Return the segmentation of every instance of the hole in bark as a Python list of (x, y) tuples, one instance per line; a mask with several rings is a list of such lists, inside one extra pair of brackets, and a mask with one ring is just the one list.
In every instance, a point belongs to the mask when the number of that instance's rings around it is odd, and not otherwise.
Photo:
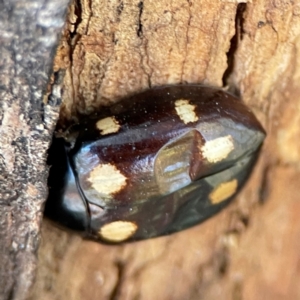
[(244, 13), (246, 9), (246, 5), (245, 3), (242, 3), (238, 4), (237, 9), (235, 20), (235, 35), (232, 37), (229, 50), (227, 53), (227, 63), (228, 67), (224, 73), (222, 80), (223, 82), (223, 86), (226, 86), (228, 82), (228, 78), (229, 78), (233, 70), (234, 66), (234, 59), (235, 53), (238, 47), (238, 42), (243, 39), (244, 29), (243, 30), (244, 22)]
[(240, 219), (240, 220), (246, 229), (249, 225), (249, 216), (243, 215), (242, 215)]

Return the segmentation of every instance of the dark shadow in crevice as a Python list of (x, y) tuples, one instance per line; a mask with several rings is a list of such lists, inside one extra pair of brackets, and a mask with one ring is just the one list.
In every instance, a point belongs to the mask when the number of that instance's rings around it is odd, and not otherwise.
[(235, 56), (235, 54), (237, 50), (239, 41), (243, 39), (244, 29), (244, 13), (246, 10), (247, 4), (245, 3), (239, 3), (237, 7), (236, 15), (235, 20), (235, 34), (231, 39), (229, 51), (227, 53), (227, 64), (228, 66), (224, 73), (222, 80), (224, 86), (228, 85), (228, 80), (234, 68)]
[(138, 27), (137, 31), (137, 35), (138, 37), (142, 37), (143, 33), (143, 27), (142, 23), (141, 18), (143, 12), (143, 8), (144, 4), (143, 1), (140, 1), (138, 5), (139, 11)]
[(259, 204), (261, 204), (261, 205), (265, 204), (268, 198), (270, 193), (269, 188), (269, 178), (270, 168), (269, 166), (265, 166), (262, 174), (262, 181), (259, 193)]
[(77, 29), (81, 23), (82, 21), (82, 5), (80, 1), (78, 0), (74, 2), (74, 14), (76, 17), (76, 21), (74, 23), (70, 23), (74, 26), (74, 30), (69, 32), (70, 36), (70, 40), (73, 40), (78, 33), (77, 34)]
[(116, 261), (115, 264), (115, 265), (117, 269), (118, 274), (118, 278), (114, 288), (109, 298), (111, 300), (115, 300), (120, 299), (121, 290), (123, 281), (124, 279), (125, 267), (124, 263), (120, 261)]

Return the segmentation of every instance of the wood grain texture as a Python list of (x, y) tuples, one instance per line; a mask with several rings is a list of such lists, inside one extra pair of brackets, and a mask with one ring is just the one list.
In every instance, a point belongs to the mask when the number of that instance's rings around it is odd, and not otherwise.
[(231, 206), (204, 224), (171, 236), (120, 246), (106, 246), (83, 240), (76, 235), (56, 228), (46, 220), (43, 225), (42, 242), (39, 254), (40, 260), (36, 282), (31, 299), (161, 299), (165, 300), (200, 299), (300, 299), (298, 256), (300, 223), (297, 217), (300, 179), (300, 150), (299, 139), (300, 91), (299, 87), (300, 63), (299, 59), (300, 39), (300, 1), (263, 0), (255, 1), (212, 1), (208, 0), (186, 1), (98, 1), (72, 3), (69, 12), (69, 20), (56, 56), (55, 71), (65, 73), (61, 124), (68, 124), (68, 120), (76, 120), (79, 114), (87, 114), (101, 106), (116, 102), (124, 96), (153, 86), (171, 83), (204, 83), (217, 86), (228, 85), (230, 90), (239, 93), (263, 124), (268, 134), (260, 159), (248, 183)]

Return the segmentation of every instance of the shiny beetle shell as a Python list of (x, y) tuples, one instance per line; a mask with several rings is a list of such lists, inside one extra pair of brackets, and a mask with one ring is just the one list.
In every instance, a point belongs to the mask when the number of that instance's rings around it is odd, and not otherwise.
[(72, 229), (85, 231), (89, 237), (110, 243), (144, 239), (176, 232), (197, 224), (214, 215), (229, 202), (241, 187), (248, 176), (265, 136), (265, 132), (253, 114), (239, 99), (219, 89), (196, 85), (180, 85), (154, 88), (128, 98), (104, 110), (95, 118), (91, 118), (74, 127), (71, 137), (77, 136), (75, 140), (55, 138), (50, 154), (51, 167), (49, 181), (50, 192), (45, 212), (48, 217)]

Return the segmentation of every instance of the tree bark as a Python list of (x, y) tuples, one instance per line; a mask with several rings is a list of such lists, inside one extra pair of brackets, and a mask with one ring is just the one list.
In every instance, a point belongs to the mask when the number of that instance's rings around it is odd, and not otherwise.
[[(37, 253), (40, 237), (40, 225), (42, 217), (42, 205), (45, 200), (47, 193), (46, 181), (48, 172), (46, 165), (46, 153), (58, 113), (58, 105), (54, 102), (43, 105), (43, 98), (51, 72), (53, 55), (57, 44), (58, 36), (64, 23), (67, 1), (21, 1), (1, 1), (0, 6), (0, 80), (1, 84), (0, 93), (0, 234), (0, 299), (26, 299), (30, 288), (34, 280), (37, 261)], [(52, 100), (56, 100), (53, 94)]]
[[(30, 299), (162, 299), (166, 300), (199, 299), (300, 299), (298, 261), (300, 222), (298, 216), (298, 188), (300, 181), (300, 89), (298, 84), (300, 75), (300, 2), (279, 0), (235, 1), (231, 0), (213, 1), (208, 0), (138, 1), (79, 0), (70, 5), (67, 24), (55, 58), (54, 71), (56, 76), (64, 74), (61, 86), (63, 90), (60, 125), (65, 126), (77, 120), (78, 115), (89, 114), (100, 107), (119, 101), (122, 97), (157, 85), (183, 83), (202, 83), (226, 88), (239, 95), (253, 111), (264, 126), (268, 135), (258, 162), (250, 179), (231, 205), (213, 218), (198, 226), (170, 236), (118, 246), (107, 246), (84, 240), (75, 234), (57, 228), (47, 220), (43, 221), (42, 239), (37, 277)], [(16, 190), (26, 195), (26, 203), (40, 208), (45, 192), (45, 186), (37, 192), (38, 197), (30, 202), (31, 190), (20, 185)], [(28, 225), (38, 237), (38, 223), (34, 217), (26, 220)], [(36, 161), (31, 161), (28, 151), (24, 155), (25, 165), (37, 170)], [(50, 130), (38, 136), (45, 136), (45, 145), (49, 142)], [(58, 81), (52, 88), (52, 96), (61, 87)], [(45, 183), (45, 173), (38, 173), (41, 182)], [(11, 237), (12, 232), (5, 232), (2, 238)], [(17, 202), (20, 216), (25, 215)], [(47, 148), (41, 148), (40, 153), (45, 154)], [(19, 90), (24, 87), (17, 81)], [(12, 186), (18, 182), (12, 179)]]

